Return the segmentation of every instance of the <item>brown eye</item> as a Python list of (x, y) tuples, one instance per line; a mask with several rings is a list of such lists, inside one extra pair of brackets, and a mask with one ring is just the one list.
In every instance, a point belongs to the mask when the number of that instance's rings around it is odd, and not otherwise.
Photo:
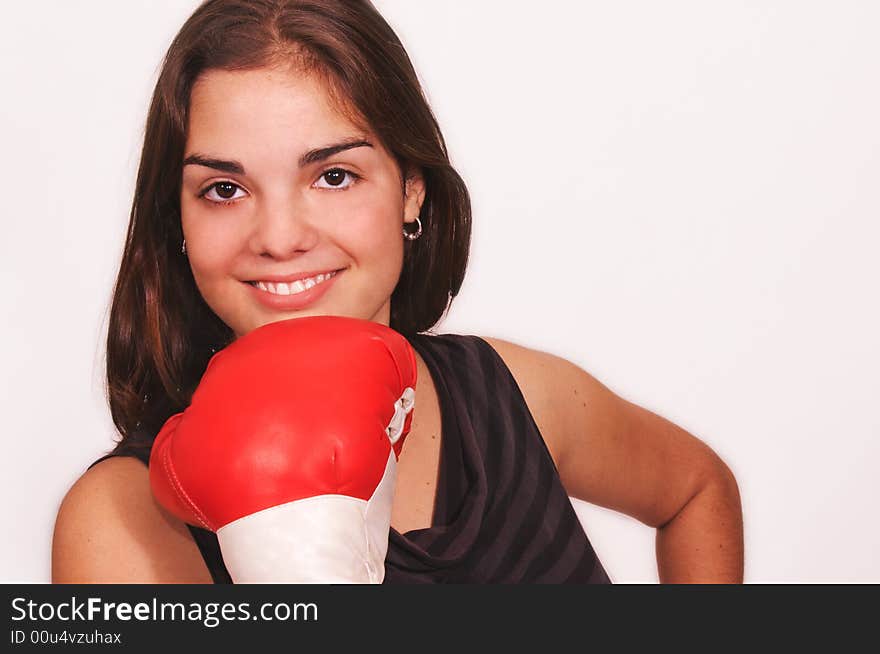
[(221, 182), (215, 185), (218, 196), (224, 199), (231, 199), (234, 195), (237, 187), (233, 184), (226, 182)]
[(345, 177), (345, 172), (339, 169), (335, 169), (326, 172), (323, 176), (328, 183), (332, 186), (338, 186), (344, 181)]
[(222, 181), (209, 185), (200, 195), (203, 199), (212, 204), (228, 204), (245, 196), (241, 195), (236, 197), (236, 191), (243, 191), (239, 185), (226, 181)]
[(326, 189), (347, 190), (361, 178), (356, 174), (347, 170), (339, 168), (332, 168), (322, 173), (318, 181), (324, 184), (318, 184), (318, 188)]

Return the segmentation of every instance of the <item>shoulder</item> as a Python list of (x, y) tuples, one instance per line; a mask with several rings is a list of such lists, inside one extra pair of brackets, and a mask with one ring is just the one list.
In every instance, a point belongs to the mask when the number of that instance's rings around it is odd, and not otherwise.
[(210, 574), (186, 525), (166, 512), (154, 501), (150, 489), (148, 468), (134, 457), (116, 456), (100, 462), (84, 473), (70, 488), (61, 502), (55, 524), (52, 547), (52, 579), (54, 583), (211, 583)]
[(616, 394), (584, 369), (566, 359), (499, 339), (483, 337), (505, 361), (523, 392), (550, 449), (563, 484), (571, 496), (630, 515), (651, 526), (665, 525), (702, 487), (711, 482), (731, 483), (733, 473), (706, 443), (669, 420)]
[(557, 467), (560, 467), (565, 449), (566, 425), (572, 418), (572, 408), (570, 398), (581, 398), (585, 402), (605, 388), (597, 380), (570, 361), (554, 354), (496, 337), (479, 336), (492, 347), (510, 370), (538, 426)]

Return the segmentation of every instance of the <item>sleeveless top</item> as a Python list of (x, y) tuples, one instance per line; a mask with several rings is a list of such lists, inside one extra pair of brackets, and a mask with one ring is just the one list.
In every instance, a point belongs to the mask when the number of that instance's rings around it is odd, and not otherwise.
[[(418, 334), (407, 339), (424, 360), (434, 382), (439, 401), (442, 425), (440, 462), (432, 527), (401, 533), (391, 528), (383, 583), (611, 583), (583, 529), (561, 482), (554, 462), (513, 375), (492, 346), (478, 336), (453, 334)], [(223, 561), (215, 533), (188, 525), (215, 583), (232, 583)], [(112, 456), (135, 456), (148, 466), (153, 434), (147, 434), (144, 448), (122, 443), (94, 464)]]

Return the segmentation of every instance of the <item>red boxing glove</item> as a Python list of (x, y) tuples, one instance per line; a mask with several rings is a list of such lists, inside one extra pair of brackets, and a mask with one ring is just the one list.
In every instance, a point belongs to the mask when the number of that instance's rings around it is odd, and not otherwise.
[(187, 409), (169, 418), (155, 439), (150, 462), (151, 488), (158, 502), (181, 520), (216, 532), (226, 567), (235, 583), (379, 583), (383, 580), (397, 461), (412, 420), (417, 372), (415, 355), (406, 338), (388, 327), (368, 320), (330, 316), (313, 316), (270, 323), (243, 336), (212, 357)]

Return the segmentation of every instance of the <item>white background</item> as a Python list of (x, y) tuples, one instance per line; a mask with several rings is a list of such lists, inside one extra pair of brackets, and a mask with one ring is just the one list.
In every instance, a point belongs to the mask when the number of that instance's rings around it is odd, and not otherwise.
[[(880, 362), (878, 292), (880, 225), (880, 2), (781, 2), (505, 0), (452, 1), (377, 0), (376, 4), (406, 44), (448, 141), (451, 156), (472, 192), (475, 219), (470, 268), (461, 294), (438, 331), (498, 336), (569, 358), (625, 397), (674, 421), (708, 443), (736, 472), (745, 508), (746, 582), (880, 582), (880, 530), (877, 525)], [(109, 302), (123, 244), (148, 101), (165, 48), (197, 3), (190, 0), (6, 3), (0, 29), (2, 92), (2, 326), (0, 330), (3, 429), (2, 486), (7, 534), (0, 544), (0, 581), (49, 581), (52, 530), (59, 500), (88, 464), (111, 447), (115, 435), (104, 395), (104, 350)], [(624, 515), (576, 502), (580, 518), (613, 581), (657, 582), (653, 530)]]

